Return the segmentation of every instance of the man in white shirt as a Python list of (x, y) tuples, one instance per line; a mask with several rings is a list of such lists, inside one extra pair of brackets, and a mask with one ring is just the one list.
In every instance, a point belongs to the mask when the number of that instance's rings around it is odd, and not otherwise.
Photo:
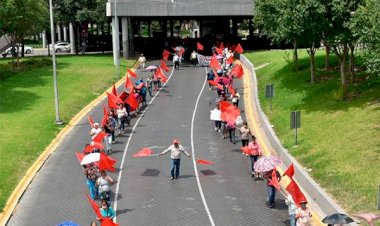
[(90, 132), (90, 137), (91, 135), (92, 140), (96, 137), (98, 133), (102, 131), (102, 130), (103, 129), (99, 128), (99, 124), (98, 123), (94, 123), (93, 126), (93, 127)]
[(145, 68), (146, 59), (142, 53), (138, 59), (139, 65), (141, 69), (142, 70), (146, 69)]
[(175, 69), (179, 69), (180, 62), (180, 58), (178, 54), (174, 54), (173, 58), (173, 62), (175, 66)]
[(159, 152), (159, 156), (163, 155), (169, 152), (170, 150), (171, 156), (171, 167), (170, 165), (171, 171), (171, 180), (176, 179), (178, 179), (179, 175), (180, 168), (180, 164), (181, 152), (183, 152), (186, 156), (190, 158), (191, 156), (190, 154), (186, 152), (182, 145), (179, 145), (179, 141), (178, 139), (174, 139), (173, 142), (173, 144), (167, 148), (167, 149), (160, 153)]

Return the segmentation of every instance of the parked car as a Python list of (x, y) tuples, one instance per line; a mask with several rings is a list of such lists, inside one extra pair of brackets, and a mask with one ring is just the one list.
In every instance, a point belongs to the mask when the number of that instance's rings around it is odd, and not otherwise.
[[(71, 48), (71, 44), (69, 42), (65, 42), (59, 41), (60, 42), (56, 42), (55, 47), (55, 52), (70, 52)], [(50, 50), (52, 50), (52, 47), (50, 43), (49, 46)]]
[[(34, 48), (29, 46), (24, 45), (24, 53), (26, 54), (30, 54), (34, 52)], [(22, 50), (22, 44), (18, 43), (17, 42), (14, 48), (15, 52), (20, 53)], [(12, 54), (12, 47), (10, 47), (3, 52), (7, 54)]]

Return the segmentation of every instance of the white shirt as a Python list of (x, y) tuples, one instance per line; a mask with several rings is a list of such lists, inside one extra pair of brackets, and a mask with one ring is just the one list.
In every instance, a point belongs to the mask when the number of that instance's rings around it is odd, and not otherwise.
[(102, 131), (102, 130), (99, 126), (96, 130), (96, 128), (92, 128), (90, 132), (91, 135), (92, 133), (92, 139), (94, 139), (97, 135), (98, 133)]
[(180, 159), (181, 157), (181, 152), (183, 152), (186, 156), (190, 157), (190, 156), (185, 150), (182, 145), (178, 145), (178, 149), (174, 144), (170, 146), (160, 154), (165, 154), (169, 152), (170, 150), (171, 154), (171, 159)]
[(178, 62), (180, 61), (178, 55), (174, 55), (173, 58), (173, 62), (179, 61)]
[(127, 112), (125, 107), (121, 108), (123, 109), (118, 108), (117, 111), (117, 115), (119, 119), (122, 118), (122, 117), (127, 115)]
[(144, 56), (140, 56), (138, 60), (140, 63), (145, 63), (146, 62), (146, 58)]

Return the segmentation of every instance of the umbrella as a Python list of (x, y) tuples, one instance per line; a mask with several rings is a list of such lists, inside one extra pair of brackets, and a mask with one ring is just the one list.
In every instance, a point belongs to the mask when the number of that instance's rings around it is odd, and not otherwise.
[(64, 222), (57, 225), (58, 226), (79, 226), (79, 225), (72, 221), (66, 221)]
[(354, 216), (364, 220), (368, 222), (371, 226), (374, 226), (374, 221), (379, 220), (380, 218), (380, 216), (372, 213), (361, 213), (363, 214), (358, 214), (354, 215)]
[(278, 165), (282, 163), (281, 159), (277, 156), (266, 156), (259, 158), (259, 160), (255, 163), (254, 168), (255, 172), (266, 172), (270, 171), (276, 167)]
[(345, 214), (340, 213), (336, 213), (325, 217), (322, 221), (323, 223), (328, 224), (348, 224), (354, 222), (354, 220), (349, 217)]
[(146, 66), (145, 71), (152, 71), (157, 69), (157, 66), (154, 66), (152, 65), (147, 67)]
[(86, 165), (92, 163), (97, 163), (98, 165), (99, 170), (104, 170), (115, 171), (114, 165), (116, 162), (117, 161), (109, 157), (103, 153), (92, 153), (83, 157), (82, 162), (81, 160), (81, 165)]

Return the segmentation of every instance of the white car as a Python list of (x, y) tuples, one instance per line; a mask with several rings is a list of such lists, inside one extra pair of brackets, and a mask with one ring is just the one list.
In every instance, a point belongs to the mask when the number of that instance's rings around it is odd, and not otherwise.
[[(30, 54), (34, 52), (34, 48), (29, 46), (24, 45), (24, 53), (26, 54)], [(16, 52), (20, 53), (22, 50), (22, 45), (20, 43), (16, 43), (15, 48)], [(12, 47), (10, 47), (4, 51), (7, 54), (11, 54), (12, 52)], [(17, 49), (18, 47), (18, 51)]]
[[(71, 44), (67, 42), (56, 42), (55, 47), (55, 52), (70, 52), (71, 48)], [(52, 50), (52, 47), (50, 43), (49, 46), (50, 50)]]

